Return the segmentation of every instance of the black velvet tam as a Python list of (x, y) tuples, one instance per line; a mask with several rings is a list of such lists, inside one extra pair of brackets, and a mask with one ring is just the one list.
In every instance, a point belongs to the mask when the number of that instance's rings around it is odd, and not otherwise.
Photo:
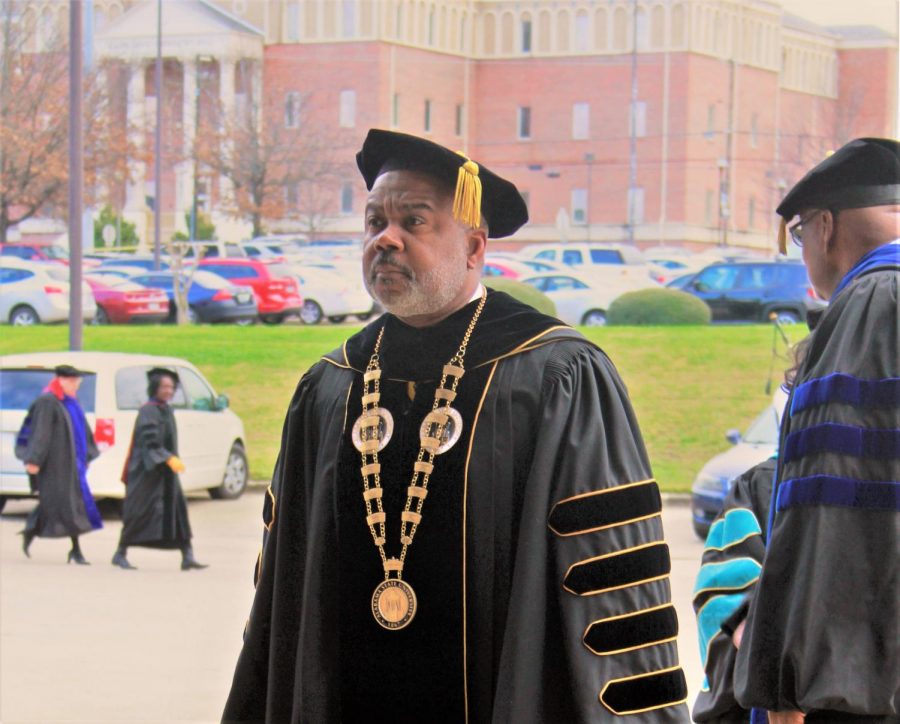
[(599, 695), (601, 703), (616, 715), (637, 714), (668, 706), (686, 700), (688, 693), (683, 671), (679, 668), (675, 668), (611, 681)]
[[(356, 158), (358, 167), (365, 181), (367, 189), (370, 191), (378, 176), (390, 170), (406, 170), (419, 172), (433, 177), (452, 190), (456, 187), (459, 170), (470, 159), (445, 147), (428, 140), (411, 135), (371, 128)], [(511, 235), (528, 221), (528, 211), (522, 196), (514, 185), (478, 163), (478, 177), (482, 184), (481, 212), (488, 225), (488, 236), (493, 239)]]
[(804, 209), (831, 209), (835, 210), (876, 206), (900, 203), (900, 142), (888, 139), (874, 138), (862, 138), (849, 142), (812, 169), (796, 184), (777, 207), (776, 212), (788, 221)]
[(639, 483), (604, 489), (559, 501), (551, 511), (548, 521), (549, 526), (558, 536), (567, 536), (591, 532), (643, 519), (661, 513), (661, 499), (657, 484), (653, 479)]
[(578, 563), (572, 566), (567, 573), (564, 580), (564, 588), (570, 592), (579, 595), (591, 595), (628, 586), (659, 579), (669, 574), (671, 566), (668, 546), (664, 543), (660, 542), (645, 546), (629, 549), (617, 554), (603, 556)]
[(678, 625), (676, 612), (672, 604), (633, 613), (600, 620), (592, 622), (584, 633), (583, 642), (596, 655), (609, 655), (664, 642), (674, 639), (678, 633)]

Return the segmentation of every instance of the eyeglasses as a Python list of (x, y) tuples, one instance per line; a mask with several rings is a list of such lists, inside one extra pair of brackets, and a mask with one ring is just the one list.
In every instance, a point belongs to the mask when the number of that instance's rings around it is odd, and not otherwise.
[(787, 230), (792, 240), (795, 245), (802, 248), (803, 244), (802, 235), (802, 226), (819, 213), (821, 213), (821, 210), (815, 210), (807, 215), (806, 217), (802, 217), (798, 222), (787, 228)]

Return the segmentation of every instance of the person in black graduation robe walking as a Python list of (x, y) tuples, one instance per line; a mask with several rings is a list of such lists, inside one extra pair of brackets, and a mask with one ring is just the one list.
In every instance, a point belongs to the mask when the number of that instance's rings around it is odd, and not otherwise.
[(176, 372), (165, 368), (154, 368), (147, 372), (149, 401), (142, 406), (137, 417), (125, 470), (126, 493), (122, 515), (123, 525), (118, 548), (112, 559), (112, 564), (127, 570), (136, 568), (127, 560), (127, 548), (131, 546), (180, 550), (182, 554), (182, 570), (206, 568), (194, 558), (191, 542), (192, 536), (185, 499), (178, 475), (186, 469), (178, 454), (177, 427), (172, 409), (168, 404), (174, 395), (180, 380)]
[(102, 528), (102, 520), (88, 485), (86, 477), (88, 464), (99, 455), (90, 426), (76, 397), (84, 373), (69, 365), (55, 367), (55, 377), (28, 410), (24, 426), (16, 445), (16, 454), (24, 463), (32, 485), (39, 495), (39, 503), (29, 516), (23, 533), (23, 550), (26, 556), (35, 537), (70, 537), (73, 544), (66, 561), (87, 565), (80, 547), (79, 535)]
[(320, 361), (302, 378), (289, 408), (273, 480), (264, 507), (265, 540), (256, 571), (257, 591), (223, 718), (227, 722), (571, 722), (592, 721), (687, 722), (686, 688), (676, 649), (677, 618), (670, 601), (668, 549), (662, 537), (660, 496), (624, 386), (608, 358), (576, 331), (480, 283), (486, 238), (513, 234), (528, 218), (517, 188), (471, 160), (423, 139), (373, 129), (356, 159), (369, 190), (363, 260), (366, 284), (388, 312)]

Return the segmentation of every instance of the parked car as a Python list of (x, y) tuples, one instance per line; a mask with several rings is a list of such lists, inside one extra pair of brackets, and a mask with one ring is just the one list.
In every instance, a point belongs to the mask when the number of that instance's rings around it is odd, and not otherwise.
[(247, 258), (242, 259), (203, 259), (200, 263), (201, 269), (215, 273), (236, 284), (251, 287), (256, 297), (259, 315), (265, 323), (281, 323), (287, 317), (300, 315), (302, 301), (296, 280), (288, 267), (281, 264), (268, 263)]
[(78, 392), (78, 398), (85, 412), (101, 454), (88, 468), (88, 481), (95, 498), (122, 498), (125, 492), (121, 477), (138, 410), (147, 398), (147, 370), (157, 366), (171, 367), (180, 375), (181, 385), (171, 403), (178, 427), (179, 453), (187, 469), (180, 476), (185, 491), (207, 490), (213, 498), (237, 498), (245, 491), (248, 479), (244, 426), (241, 420), (230, 408), (227, 396), (216, 392), (196, 367), (182, 358), (104, 352), (50, 352), (3, 356), (0, 366), (0, 510), (8, 497), (28, 497), (32, 495), (23, 465), (14, 455), (15, 438), (31, 403), (53, 377), (53, 366), (68, 363), (88, 372)]
[(696, 275), (695, 271), (677, 276), (672, 279), (664, 285), (668, 288), (675, 289), (684, 291), (685, 287), (693, 280)]
[[(26, 261), (15, 257), (1, 257), (0, 262), (0, 322), (20, 326), (69, 321), (70, 302), (69, 268), (54, 263)], [(94, 319), (97, 309), (91, 289), (86, 283), (82, 283), (82, 318), (89, 322)]]
[[(240, 324), (249, 324), (255, 322), (258, 312), (255, 296), (250, 288), (234, 284), (230, 281), (207, 270), (199, 269), (193, 273), (192, 282), (188, 290), (188, 317), (192, 322), (211, 323), (233, 322)], [(174, 280), (172, 271), (159, 271), (135, 276), (130, 279), (139, 284), (160, 289), (166, 294), (168, 301), (167, 321), (176, 321), (176, 308), (174, 298)]]
[(33, 261), (49, 261), (69, 265), (69, 253), (63, 246), (50, 242), (14, 242), (0, 245), (0, 257), (13, 257)]
[(724, 500), (736, 478), (750, 468), (777, 453), (781, 419), (787, 399), (787, 393), (779, 387), (771, 402), (754, 420), (742, 436), (738, 430), (729, 430), (726, 434), (726, 439), (733, 444), (732, 448), (711, 458), (699, 471), (692, 486), (691, 500), (693, 528), (697, 535), (704, 540), (713, 521), (722, 509)]
[(139, 321), (151, 323), (164, 321), (169, 315), (169, 298), (164, 290), (157, 288), (149, 288), (135, 282), (109, 275), (86, 275), (85, 280), (90, 287), (97, 305), (97, 312), (94, 320), (96, 324), (119, 324)]
[(606, 324), (607, 310), (614, 299), (631, 288), (626, 285), (607, 283), (599, 284), (585, 276), (555, 272), (549, 272), (522, 278), (519, 280), (530, 285), (547, 295), (555, 303), (557, 316), (562, 321), (571, 325), (602, 326)]
[(524, 257), (560, 262), (571, 266), (612, 265), (645, 265), (645, 260), (641, 252), (634, 247), (622, 244), (592, 243), (576, 243), (536, 244), (524, 247), (519, 253)]
[(303, 301), (299, 318), (306, 324), (318, 324), (325, 316), (331, 321), (337, 323), (344, 321), (348, 315), (356, 315), (359, 319), (367, 318), (372, 314), (374, 302), (361, 284), (354, 285), (347, 277), (327, 268), (293, 265), (290, 270), (296, 275)]
[(486, 278), (501, 277), (518, 280), (522, 277), (531, 276), (538, 270), (534, 269), (530, 264), (515, 259), (504, 257), (496, 258), (490, 257), (485, 259), (482, 271), (482, 276)]
[(193, 262), (199, 258), (208, 259), (231, 258), (246, 258), (247, 254), (239, 243), (215, 240), (199, 240), (176, 242), (185, 261)]
[(711, 309), (713, 321), (767, 322), (773, 313), (781, 324), (792, 324), (805, 321), (807, 310), (823, 308), (826, 303), (817, 297), (809, 282), (805, 266), (795, 261), (739, 261), (713, 264), (704, 268), (682, 289), (703, 300)]
[[(148, 271), (154, 270), (155, 264), (155, 260), (153, 256), (139, 255), (119, 255), (121, 256), (109, 257), (103, 260), (98, 268), (99, 270), (103, 270), (109, 267), (119, 268), (139, 268)], [(167, 261), (161, 258), (159, 264), (159, 269), (164, 270), (169, 269), (169, 265)]]

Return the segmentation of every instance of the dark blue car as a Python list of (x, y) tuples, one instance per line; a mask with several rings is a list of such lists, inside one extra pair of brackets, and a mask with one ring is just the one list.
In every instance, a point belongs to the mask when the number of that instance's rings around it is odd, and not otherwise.
[[(205, 323), (232, 322), (240, 324), (250, 324), (256, 320), (258, 313), (256, 298), (251, 288), (234, 285), (219, 275), (198, 269), (193, 275), (193, 280), (188, 291), (189, 321)], [(174, 321), (176, 315), (173, 286), (173, 273), (168, 271), (160, 271), (134, 276), (131, 280), (148, 287), (163, 289), (169, 297), (170, 312), (168, 321)]]

